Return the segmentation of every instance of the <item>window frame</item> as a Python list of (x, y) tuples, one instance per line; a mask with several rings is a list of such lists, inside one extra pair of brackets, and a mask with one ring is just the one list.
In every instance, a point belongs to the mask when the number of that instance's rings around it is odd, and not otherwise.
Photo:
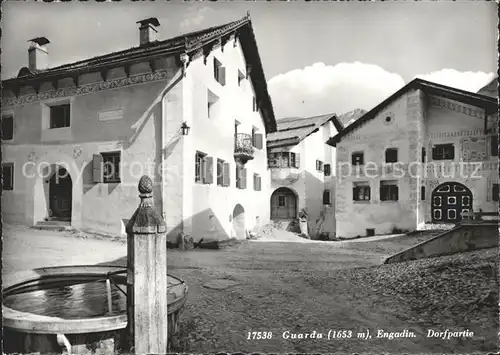
[(204, 184), (205, 179), (206, 159), (209, 156), (205, 153), (200, 151), (196, 151), (195, 156), (195, 183)]
[[(57, 129), (70, 128), (71, 126), (71, 102), (66, 102), (64, 103), (56, 103), (49, 105), (48, 104), (49, 112), (49, 125), (48, 129)], [(55, 119), (53, 115), (54, 110), (58, 109), (63, 107), (67, 108), (67, 110), (63, 110), (63, 112), (67, 113), (67, 117), (63, 117), (65, 125), (60, 126), (56, 126), (54, 121)]]
[[(369, 183), (370, 182), (363, 181), (359, 181), (361, 182), (354, 182), (352, 187), (353, 195), (352, 200), (353, 198), (353, 202), (370, 202), (371, 200), (371, 187)], [(362, 197), (364, 198), (359, 198), (360, 195), (364, 196)], [(368, 198), (365, 198), (367, 194)]]
[[(14, 162), (4, 162), (6, 163), (2, 163), (2, 191), (13, 191), (14, 189)], [(4, 169), (6, 169), (7, 167), (10, 171), (10, 186), (7, 188), (5, 188), (4, 183), (5, 179), (4, 178)]]
[[(112, 151), (102, 152), (98, 153), (102, 156), (102, 165), (103, 163), (102, 172), (102, 183), (121, 183), (121, 161), (122, 153), (119, 149), (118, 151)], [(114, 174), (115, 178), (117, 176), (119, 177), (116, 179), (112, 179), (108, 177), (105, 171), (105, 168), (109, 158), (112, 158), (113, 162), (112, 163), (115, 169)], [(116, 162), (116, 158), (118, 158), (118, 163)]]
[[(13, 142), (14, 138), (15, 131), (14, 114), (13, 112), (3, 112), (1, 118), (1, 138), (2, 142)], [(11, 137), (6, 139), (5, 137), (4, 139), (4, 125), (5, 119), (9, 119), (11, 122)]]
[(381, 202), (395, 202), (399, 201), (399, 186), (397, 182), (398, 181), (388, 180), (381, 180), (379, 186), (379, 198)]
[[(454, 160), (455, 158), (455, 144), (453, 143), (445, 143), (441, 144), (437, 144), (433, 145), (432, 152), (432, 159), (433, 161)], [(452, 157), (445, 157), (445, 148), (447, 147), (451, 147)], [(442, 149), (439, 152), (438, 149)]]
[[(364, 166), (364, 152), (362, 151), (355, 151), (351, 153), (351, 165), (354, 166)], [(359, 164), (355, 164), (355, 157), (360, 157), (361, 162)]]
[[(392, 164), (397, 163), (398, 161), (398, 148), (390, 147), (392, 148), (386, 148), (385, 153), (385, 163)], [(390, 153), (395, 154), (395, 156), (391, 156)], [(392, 159), (389, 159), (390, 158)]]

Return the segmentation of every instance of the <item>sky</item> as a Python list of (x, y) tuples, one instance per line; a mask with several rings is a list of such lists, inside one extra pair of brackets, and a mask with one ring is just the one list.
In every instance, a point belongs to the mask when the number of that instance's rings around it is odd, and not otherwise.
[(475, 92), (494, 78), (497, 71), (497, 6), (495, 2), (469, 1), (322, 2), (268, 2), (260, 1), (206, 2), (117, 2), (101, 3), (91, 2), (49, 3), (8, 1), (2, 3), (2, 79), (15, 77), (21, 67), (28, 65), (28, 39), (45, 35), (49, 40), (50, 66), (56, 66), (136, 46), (139, 42), (137, 21), (150, 17), (156, 17), (160, 20), (159, 39), (163, 40), (188, 32), (233, 21), (243, 17), (249, 10), (276, 117), (300, 116), (305, 117), (334, 112), (339, 114), (358, 108), (369, 110), (416, 77), (461, 89)]

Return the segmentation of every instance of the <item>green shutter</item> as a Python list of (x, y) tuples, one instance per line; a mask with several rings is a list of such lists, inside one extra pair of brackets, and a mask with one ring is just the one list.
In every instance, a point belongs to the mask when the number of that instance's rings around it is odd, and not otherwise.
[(101, 154), (94, 154), (93, 157), (93, 164), (92, 162), (93, 170), (93, 182), (98, 183), (102, 183), (103, 181), (102, 167), (103, 165), (103, 158)]

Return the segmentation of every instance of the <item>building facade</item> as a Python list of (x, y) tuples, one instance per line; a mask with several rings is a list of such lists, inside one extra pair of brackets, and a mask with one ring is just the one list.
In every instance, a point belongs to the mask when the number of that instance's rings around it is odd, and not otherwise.
[(204, 238), (245, 237), (248, 230), (269, 220), (269, 178), (265, 134), (276, 130), (276, 123), (249, 15), (237, 21), (162, 41), (156, 39), (159, 23), (154, 17), (140, 22), (138, 47), (54, 68), (48, 68), (48, 40), (44, 37), (33, 39), (29, 51), (29, 66), (20, 70), (18, 77), (3, 81), (2, 117), (3, 139), (3, 193), (2, 208), (4, 221), (32, 225), (45, 220), (65, 221), (75, 228), (115, 235), (124, 233), (126, 223), (139, 204), (137, 184), (141, 175), (148, 174), (154, 182), (155, 209), (165, 217), (169, 240), (175, 240), (180, 233), (192, 235), (195, 241)]
[(308, 228), (308, 234), (314, 238), (322, 235), (334, 236), (335, 232), (334, 208), (335, 204), (335, 149), (325, 143), (328, 139), (342, 129), (342, 125), (334, 114), (330, 114), (308, 118), (285, 118), (277, 121), (278, 131), (267, 136), (269, 167), (271, 174), (271, 185), (270, 210), (272, 220), (293, 220), (299, 216), (299, 212), (303, 211), (307, 212)]
[(350, 237), (416, 230), (429, 223), (456, 223), (473, 212), (481, 212), (495, 216), (498, 212), (498, 129), (497, 100), (492, 97), (451, 88), (421, 80), (415, 79), (376, 107), (362, 116), (329, 141), (337, 150), (336, 220), (338, 237)]

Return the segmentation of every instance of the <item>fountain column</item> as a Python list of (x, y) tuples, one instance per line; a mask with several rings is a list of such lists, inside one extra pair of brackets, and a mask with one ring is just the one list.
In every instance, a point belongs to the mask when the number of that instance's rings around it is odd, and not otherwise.
[(138, 185), (140, 204), (126, 226), (127, 238), (127, 302), (128, 324), (131, 350), (136, 354), (167, 354), (167, 270), (166, 225), (161, 215), (156, 212), (153, 205), (153, 182), (148, 176), (142, 176)]

